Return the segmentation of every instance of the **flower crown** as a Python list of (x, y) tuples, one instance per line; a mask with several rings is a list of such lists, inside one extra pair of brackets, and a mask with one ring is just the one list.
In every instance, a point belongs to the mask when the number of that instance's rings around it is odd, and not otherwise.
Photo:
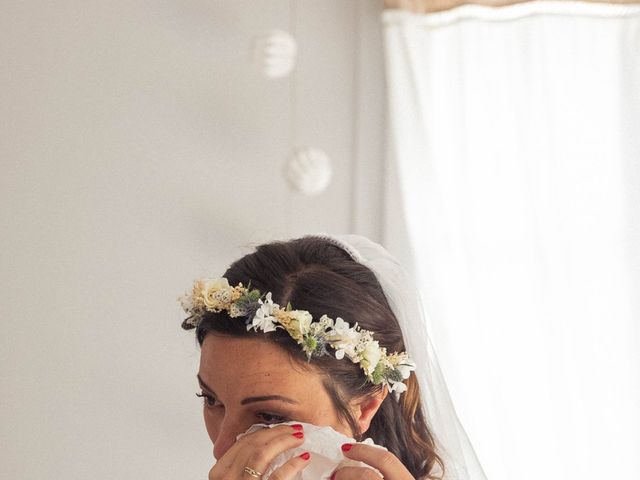
[(240, 283), (236, 286), (230, 286), (226, 278), (202, 279), (195, 281), (192, 291), (179, 298), (182, 307), (189, 317), (183, 321), (182, 328), (189, 330), (197, 327), (207, 312), (226, 312), (231, 318), (245, 318), (247, 330), (261, 331), (265, 333), (283, 329), (301, 346), (308, 359), (329, 354), (327, 347), (334, 349), (336, 359), (348, 358), (354, 363), (358, 363), (371, 383), (386, 386), (390, 392), (395, 392), (396, 398), (408, 388), (403, 382), (417, 366), (406, 352), (387, 354), (386, 349), (373, 339), (373, 332), (362, 329), (356, 324), (352, 327), (340, 317), (333, 319), (324, 314), (318, 321), (313, 321), (312, 315), (306, 310), (293, 310), (290, 304), (283, 308), (273, 302), (271, 292), (263, 296), (259, 290), (245, 287)]

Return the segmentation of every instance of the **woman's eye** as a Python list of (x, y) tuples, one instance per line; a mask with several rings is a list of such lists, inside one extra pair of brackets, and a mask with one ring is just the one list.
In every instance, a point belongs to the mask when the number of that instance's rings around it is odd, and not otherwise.
[(286, 417), (274, 414), (264, 412), (260, 412), (255, 415), (261, 420), (261, 423), (269, 424), (273, 424), (282, 423), (288, 420)]
[(196, 393), (196, 397), (204, 398), (204, 404), (209, 407), (221, 406), (222, 405), (217, 399), (210, 395), (206, 394), (203, 392), (201, 393)]

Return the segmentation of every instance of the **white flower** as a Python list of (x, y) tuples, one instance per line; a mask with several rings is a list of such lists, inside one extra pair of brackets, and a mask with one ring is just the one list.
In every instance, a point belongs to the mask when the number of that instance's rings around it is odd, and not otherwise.
[(229, 288), (230, 286), (227, 279), (223, 277), (219, 278), (213, 279), (203, 279), (201, 284), (201, 288), (205, 291), (216, 291)]
[(366, 343), (363, 349), (359, 351), (360, 357), (360, 364), (362, 368), (363, 368), (367, 375), (371, 375), (375, 369), (378, 363), (382, 357), (382, 352), (377, 341), (372, 340)]
[(336, 335), (343, 337), (350, 336), (355, 330), (346, 322), (342, 318), (338, 317), (334, 323), (333, 330)]
[(220, 303), (225, 303), (225, 299), (230, 297), (233, 289), (229, 284), (227, 279), (223, 277), (223, 278), (201, 280), (195, 285), (200, 292), (204, 305), (208, 310), (215, 311), (219, 311), (221, 306)]
[(333, 320), (325, 314), (317, 322), (313, 322), (310, 326), (310, 334), (323, 338), (326, 336), (326, 330), (333, 327)]
[(312, 320), (312, 316), (308, 311), (298, 310), (286, 312), (289, 321), (286, 328), (291, 337), (297, 341), (301, 340), (303, 336), (309, 333)]
[(320, 318), (318, 322), (319, 326), (323, 328), (324, 329), (329, 328), (333, 328), (334, 324), (334, 323), (333, 319), (332, 319), (325, 314)]
[(336, 351), (335, 356), (338, 360), (342, 359), (346, 354), (354, 363), (358, 361), (356, 348), (360, 341), (361, 334), (354, 327), (350, 327), (342, 318), (338, 317), (336, 319), (332, 329), (327, 332), (326, 337), (327, 340)]
[(405, 392), (407, 390), (407, 386), (402, 382), (394, 381), (390, 381), (389, 384), (389, 393), (393, 392), (396, 400), (397, 402), (399, 399), (401, 394)]
[(405, 379), (409, 378), (410, 374), (411, 371), (415, 371), (416, 369), (416, 364), (412, 361), (407, 359), (403, 364), (396, 365), (394, 366), (395, 370), (399, 371), (403, 379)]
[(395, 353), (391, 355), (387, 356), (387, 361), (388, 365), (399, 373), (403, 379), (409, 378), (410, 372), (416, 370), (416, 365), (406, 352), (400, 353)]
[(251, 324), (247, 326), (247, 330), (253, 328), (257, 331), (261, 330), (266, 333), (267, 332), (275, 331), (276, 329), (275, 323), (278, 323), (274, 313), (279, 309), (279, 305), (274, 303), (271, 297), (270, 291), (265, 297), (265, 302), (261, 299), (257, 302), (261, 305), (256, 312)]

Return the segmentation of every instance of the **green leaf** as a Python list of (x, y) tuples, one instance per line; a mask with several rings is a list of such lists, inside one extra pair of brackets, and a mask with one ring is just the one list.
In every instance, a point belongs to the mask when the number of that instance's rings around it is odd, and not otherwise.
[(371, 375), (372, 377), (372, 383), (377, 384), (375, 385), (382, 383), (385, 379), (389, 373), (387, 368), (380, 361), (376, 366), (374, 370)]

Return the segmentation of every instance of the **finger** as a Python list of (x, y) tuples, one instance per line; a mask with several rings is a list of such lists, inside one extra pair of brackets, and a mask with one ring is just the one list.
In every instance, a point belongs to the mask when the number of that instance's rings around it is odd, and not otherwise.
[(290, 459), (285, 463), (274, 471), (270, 476), (270, 480), (291, 480), (295, 478), (296, 474), (309, 465), (310, 453), (306, 452), (301, 455), (297, 456)]
[[(302, 433), (302, 426), (297, 424), (295, 425), (283, 425), (270, 428), (265, 428), (244, 436), (234, 443), (217, 462), (210, 474), (210, 480), (214, 480), (218, 478), (227, 478), (235, 472), (242, 472), (245, 466), (261, 471), (263, 461), (257, 466), (251, 463), (250, 457), (257, 451), (259, 451), (269, 446), (274, 447), (282, 446), (282, 442), (277, 440), (283, 438), (287, 439), (290, 443), (284, 442), (283, 451), (291, 443), (296, 446), (304, 441), (300, 437)], [(272, 458), (274, 458), (281, 451), (276, 451)], [(242, 473), (236, 473), (236, 475), (242, 475)]]
[(295, 431), (291, 429), (281, 429), (277, 435), (267, 435), (248, 437), (242, 444), (234, 460), (234, 466), (233, 471), (239, 468), (240, 472), (245, 467), (249, 467), (260, 472), (264, 472), (276, 456), (285, 451), (300, 446), (304, 441), (304, 436), (302, 431)]
[(383, 478), (373, 470), (369, 468), (363, 467), (342, 467), (334, 472), (334, 473), (330, 478), (330, 480), (380, 480)]
[(380, 471), (386, 480), (414, 480), (411, 474), (397, 457), (392, 453), (377, 447), (361, 444), (344, 444), (342, 447), (343, 454), (348, 458), (366, 463)]
[(277, 437), (285, 432), (292, 434), (302, 430), (302, 425), (296, 424), (294, 425), (280, 425), (270, 428), (263, 428), (242, 437), (234, 443), (218, 462), (219, 463), (223, 462), (225, 464), (233, 462), (238, 453), (247, 449), (247, 444), (255, 446), (263, 443), (267, 443), (272, 439)]
[(233, 447), (240, 448), (244, 448), (243, 445), (246, 444), (257, 446), (267, 444), (277, 437), (284, 435), (293, 435), (300, 436), (303, 431), (303, 426), (300, 424), (296, 424), (292, 425), (279, 425), (269, 428), (262, 428), (256, 431), (242, 437), (234, 443)]

